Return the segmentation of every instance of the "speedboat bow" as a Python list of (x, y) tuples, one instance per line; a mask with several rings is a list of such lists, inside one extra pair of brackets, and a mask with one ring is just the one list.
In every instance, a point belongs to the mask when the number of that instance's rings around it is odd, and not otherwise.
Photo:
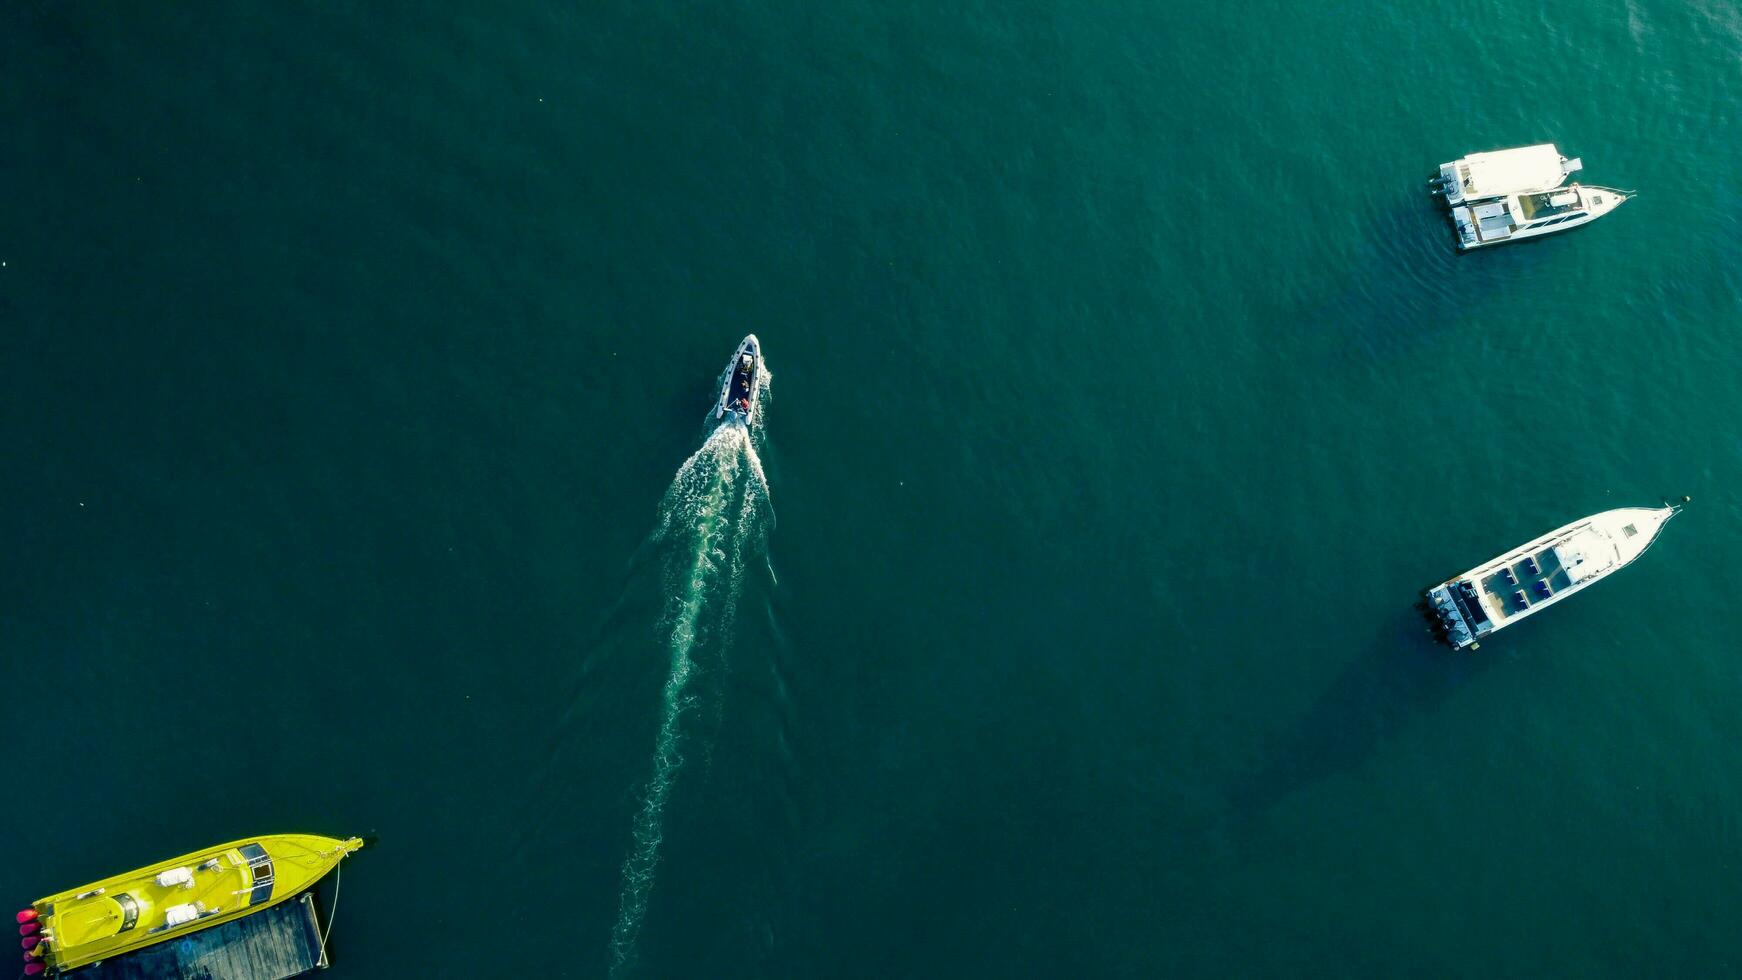
[(753, 415), (759, 395), (759, 383), (762, 370), (762, 361), (758, 339), (752, 334), (743, 339), (735, 352), (729, 374), (722, 389), (716, 412), (716, 419), (723, 419), (729, 414), (747, 423)]

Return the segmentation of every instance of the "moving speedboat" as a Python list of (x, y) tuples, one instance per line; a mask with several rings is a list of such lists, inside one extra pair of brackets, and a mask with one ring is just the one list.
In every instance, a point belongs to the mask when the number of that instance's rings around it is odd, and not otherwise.
[(40, 899), (17, 914), (27, 975), (53, 975), (258, 912), (307, 890), (365, 842), (361, 838), (339, 839), (311, 835), (293, 834), (258, 837), (209, 848)]
[(737, 348), (716, 409), (716, 418), (721, 419), (730, 414), (748, 423), (753, 416), (759, 396), (759, 383), (762, 370), (762, 360), (758, 339), (753, 334), (746, 337)]
[(1428, 605), (1446, 642), (1457, 649), (1475, 648), (1485, 636), (1552, 605), (1630, 564), (1648, 548), (1668, 521), (1683, 508), (1678, 505), (1658, 508), (1621, 508), (1589, 516), (1552, 531), (1427, 590)]
[(1473, 154), (1440, 166), (1439, 174), (1429, 183), (1433, 193), (1444, 195), (1457, 236), (1458, 248), (1465, 250), (1553, 233), (1594, 221), (1625, 203), (1632, 193), (1594, 185), (1565, 184), (1571, 174), (1583, 168), (1581, 159), (1563, 157), (1553, 143)]

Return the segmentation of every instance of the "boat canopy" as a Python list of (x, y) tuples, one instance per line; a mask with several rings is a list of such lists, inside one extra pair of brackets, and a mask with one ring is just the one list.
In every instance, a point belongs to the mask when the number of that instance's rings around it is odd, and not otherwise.
[(1568, 161), (1566, 168), (1555, 144), (1541, 144), (1533, 146), (1471, 154), (1458, 163), (1458, 175), (1464, 199), (1478, 199), (1531, 191), (1541, 191), (1560, 186), (1577, 161)]

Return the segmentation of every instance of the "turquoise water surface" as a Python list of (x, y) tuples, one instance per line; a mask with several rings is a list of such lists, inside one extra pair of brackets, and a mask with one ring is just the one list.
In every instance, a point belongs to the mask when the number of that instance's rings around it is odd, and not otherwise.
[[(332, 977), (1711, 976), (1736, 972), (1742, 853), (1742, 608), (1742, 362), (1735, 342), (1742, 263), (1742, 12), (1733, 4), (1652, 0), (1574, 8), (1499, 0), (1334, 7), (1276, 3), (605, 3), (94, 8), (28, 1), (0, 12), (7, 203), (0, 246), (7, 498), (3, 627), (14, 804), (0, 812), (4, 890), (16, 903), (217, 841), (289, 829), (379, 838), (344, 868)], [(1424, 587), (1578, 515), (1693, 495), (1644, 560), (1584, 596), (1461, 655), (1436, 646), (1413, 605)], [(1584, 180), (1641, 191), (1612, 217), (1542, 241), (1458, 256), (1424, 183), (1439, 163), (1472, 151), (1546, 141), (1585, 161)], [(716, 429), (707, 414), (734, 345), (756, 332), (773, 373), (756, 430)]]

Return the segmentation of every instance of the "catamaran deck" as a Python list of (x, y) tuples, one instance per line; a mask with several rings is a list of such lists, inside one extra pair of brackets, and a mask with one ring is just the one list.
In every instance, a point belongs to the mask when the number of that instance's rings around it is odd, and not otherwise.
[(1559, 186), (1571, 172), (1581, 168), (1581, 161), (1563, 158), (1554, 144), (1537, 145), (1470, 154), (1464, 158), (1441, 165), (1441, 178), (1450, 203), (1488, 199), (1524, 192), (1543, 191)]

